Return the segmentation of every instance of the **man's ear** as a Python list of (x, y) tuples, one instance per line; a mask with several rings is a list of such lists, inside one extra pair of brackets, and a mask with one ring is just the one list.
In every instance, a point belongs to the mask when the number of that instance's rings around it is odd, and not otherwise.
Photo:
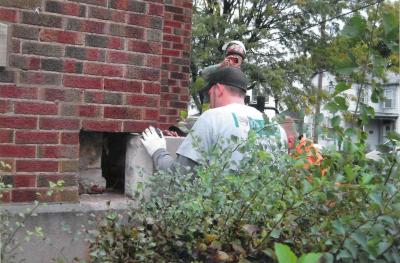
[(225, 91), (225, 87), (222, 85), (218, 83), (216, 85), (217, 87), (216, 92), (217, 90), (217, 95), (218, 97), (222, 96)]

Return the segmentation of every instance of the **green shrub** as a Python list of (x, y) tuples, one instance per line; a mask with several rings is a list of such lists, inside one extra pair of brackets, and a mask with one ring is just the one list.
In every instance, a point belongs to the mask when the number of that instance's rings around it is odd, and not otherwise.
[[(91, 262), (277, 262), (280, 254), (274, 249), (277, 243), (285, 244), (299, 256), (313, 252), (324, 253), (319, 262), (400, 262), (400, 226), (399, 165), (391, 153), (387, 153), (381, 163), (365, 159), (364, 143), (355, 143), (351, 133), (343, 138), (343, 151), (325, 150), (323, 166), (328, 168), (327, 175), (321, 176), (319, 167), (303, 168), (305, 157), (295, 160), (279, 148), (269, 153), (257, 145), (254, 134), (238, 149), (247, 154), (238, 173), (227, 170), (230, 153), (216, 147), (197, 170), (195, 175), (157, 173), (137, 196), (141, 198), (136, 208), (132, 208), (126, 215), (110, 214), (102, 221), (91, 244)], [(392, 143), (399, 144), (399, 138), (392, 135)]]

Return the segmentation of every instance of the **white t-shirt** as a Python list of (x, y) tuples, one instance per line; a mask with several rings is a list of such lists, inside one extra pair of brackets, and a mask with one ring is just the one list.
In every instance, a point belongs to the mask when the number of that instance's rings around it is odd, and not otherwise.
[[(272, 144), (276, 145), (278, 141), (283, 145), (287, 145), (286, 133), (281, 126), (277, 124), (269, 126), (267, 130), (263, 129), (265, 125), (264, 119), (262, 113), (250, 106), (235, 103), (205, 111), (199, 118), (194, 125), (191, 131), (177, 150), (177, 154), (188, 158), (199, 163), (202, 158), (198, 149), (202, 149), (206, 152), (212, 147), (218, 144), (223, 148), (230, 147), (233, 151), (231, 159), (234, 163), (238, 163), (243, 158), (243, 154), (238, 151), (233, 144), (225, 141), (230, 140), (233, 136), (237, 137), (239, 143), (247, 139), (250, 129), (255, 130), (265, 145), (267, 150), (272, 148)], [(193, 146), (193, 141), (198, 142), (199, 146), (197, 148)], [(236, 168), (235, 165), (231, 165), (232, 170)]]

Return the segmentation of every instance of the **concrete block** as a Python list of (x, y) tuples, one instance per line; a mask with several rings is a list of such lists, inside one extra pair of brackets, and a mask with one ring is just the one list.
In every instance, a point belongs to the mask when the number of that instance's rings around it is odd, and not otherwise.
[[(153, 174), (154, 171), (152, 158), (148, 154), (146, 150), (141, 143), (139, 135), (131, 135), (127, 141), (127, 146), (125, 168), (125, 193), (127, 196), (134, 197), (134, 194), (137, 189), (138, 184), (147, 182), (149, 177)], [(167, 146), (167, 150), (171, 155), (176, 158), (176, 152), (178, 148), (184, 139), (184, 137), (166, 137)]]

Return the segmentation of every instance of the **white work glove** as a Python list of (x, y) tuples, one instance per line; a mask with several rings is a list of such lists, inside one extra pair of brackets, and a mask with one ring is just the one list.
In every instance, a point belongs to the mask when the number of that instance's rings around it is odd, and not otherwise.
[(154, 156), (153, 155), (157, 150), (162, 149), (166, 149), (166, 141), (160, 130), (160, 135), (159, 135), (154, 127), (151, 126), (145, 130), (142, 134), (143, 139), (140, 139), (143, 145), (147, 151), (150, 156)]

